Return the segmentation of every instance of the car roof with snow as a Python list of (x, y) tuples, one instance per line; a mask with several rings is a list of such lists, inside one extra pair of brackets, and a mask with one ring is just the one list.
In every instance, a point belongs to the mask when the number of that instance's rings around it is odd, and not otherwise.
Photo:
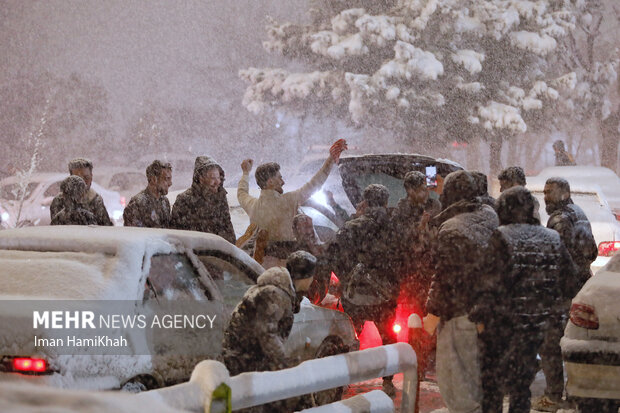
[[(585, 187), (596, 185), (600, 187), (600, 191), (604, 194), (607, 201), (612, 209), (620, 209), (620, 177), (613, 171), (605, 167), (595, 166), (557, 166), (543, 169), (537, 176), (532, 178), (546, 179), (552, 177), (563, 177), (569, 181), (572, 190), (574, 185), (578, 185)], [(528, 183), (531, 178), (528, 176)]]
[(211, 253), (224, 254), (239, 262), (256, 274), (262, 273), (263, 268), (240, 249), (216, 235), (190, 231), (121, 227), (73, 226), (41, 226), (0, 231), (0, 282), (3, 293), (15, 296), (71, 298), (76, 299), (137, 299), (141, 295), (144, 257), (175, 252), (179, 244), (194, 250), (198, 255)]

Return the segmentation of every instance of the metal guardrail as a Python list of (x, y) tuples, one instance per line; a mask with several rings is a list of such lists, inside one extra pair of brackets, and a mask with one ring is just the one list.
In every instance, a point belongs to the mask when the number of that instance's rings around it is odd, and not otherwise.
[[(397, 343), (359, 351), (306, 361), (292, 368), (276, 371), (243, 373), (233, 377), (228, 377), (228, 372), (223, 364), (212, 360), (203, 361), (197, 365), (189, 382), (166, 388), (145, 392), (135, 397), (154, 398), (176, 408), (192, 411), (202, 411), (210, 413), (241, 409), (321, 391), (398, 373), (404, 373), (401, 409), (403, 413), (414, 413), (418, 385), (417, 358), (411, 346), (406, 343)], [(226, 394), (224, 387), (230, 388), (228, 400), (213, 393)], [(376, 401), (380, 396), (373, 395), (371, 400)], [(357, 410), (346, 410), (353, 413)]]

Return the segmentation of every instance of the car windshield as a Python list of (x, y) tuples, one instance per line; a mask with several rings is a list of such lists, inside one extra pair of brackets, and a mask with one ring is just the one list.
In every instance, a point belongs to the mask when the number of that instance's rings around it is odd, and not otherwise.
[(405, 197), (406, 193), (403, 184), (403, 180), (383, 173), (372, 173), (361, 175), (355, 177), (355, 181), (359, 188), (362, 190), (371, 184), (379, 184), (383, 185), (388, 189), (390, 194), (388, 202), (388, 207), (395, 207), (399, 199)]
[(239, 302), (245, 293), (251, 286), (255, 284), (243, 271), (231, 263), (222, 258), (208, 255), (199, 255), (199, 258), (213, 279), (224, 298), (224, 304), (229, 311), (232, 311)]
[[(20, 183), (6, 185), (0, 188), (0, 199), (8, 200), (12, 201), (20, 199), (22, 192)], [(38, 184), (30, 182), (26, 187), (24, 199), (28, 199)]]
[(185, 254), (163, 254), (153, 256), (151, 260), (151, 266), (148, 279), (152, 287), (150, 291), (155, 293), (158, 297), (162, 297), (169, 300), (178, 299), (191, 299), (199, 301), (207, 300), (206, 289), (199, 280), (199, 274), (189, 259)]

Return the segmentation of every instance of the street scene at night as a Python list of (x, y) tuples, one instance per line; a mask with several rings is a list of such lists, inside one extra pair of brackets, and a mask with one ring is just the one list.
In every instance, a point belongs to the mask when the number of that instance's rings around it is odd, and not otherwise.
[(620, 413), (620, 0), (4, 0), (0, 1), (0, 239), (0, 412), (81, 412), (534, 413)]

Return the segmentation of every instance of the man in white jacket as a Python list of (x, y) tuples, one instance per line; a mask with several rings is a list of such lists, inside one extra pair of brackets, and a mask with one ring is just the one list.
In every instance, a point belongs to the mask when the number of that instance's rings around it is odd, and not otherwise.
[(267, 268), (277, 265), (283, 265), (288, 255), (295, 250), (295, 237), (293, 233), (293, 218), (298, 212), (298, 208), (317, 191), (321, 188), (328, 177), (334, 163), (338, 163), (340, 155), (347, 147), (345, 139), (340, 139), (331, 146), (329, 155), (323, 165), (310, 181), (297, 190), (285, 193), (283, 191), (284, 181), (280, 172), (280, 165), (274, 162), (263, 164), (256, 169), (255, 178), (262, 191), (257, 199), (249, 194), (249, 174), (252, 168), (253, 160), (249, 159), (244, 160), (241, 165), (243, 173), (237, 192), (238, 201), (250, 218), (251, 223), (256, 225), (258, 230), (265, 234), (267, 243), (264, 253), (265, 257), (262, 265)]

